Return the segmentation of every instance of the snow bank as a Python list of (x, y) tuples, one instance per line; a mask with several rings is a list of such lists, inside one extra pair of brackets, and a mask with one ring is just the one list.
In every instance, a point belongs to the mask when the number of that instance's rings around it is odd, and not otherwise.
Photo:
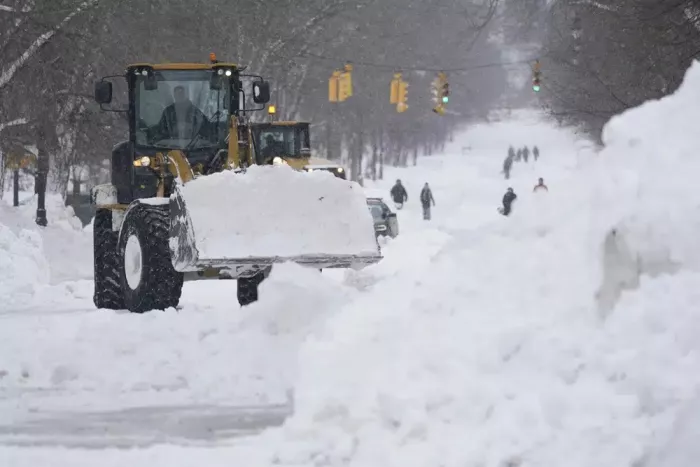
[(106, 410), (131, 406), (199, 404), (246, 405), (284, 402), (296, 376), (296, 353), (300, 343), (338, 309), (352, 291), (323, 278), (319, 272), (293, 264), (282, 264), (275, 267), (261, 287), (260, 301), (241, 309), (235, 302), (235, 281), (209, 281), (186, 284), (181, 302), (182, 309), (138, 315), (94, 309), (91, 293), (81, 299), (75, 296), (69, 304), (73, 312), (16, 313), (3, 315), (0, 327), (0, 391), (3, 395), (0, 410), (46, 411), (53, 410)]
[[(700, 193), (697, 189), (697, 175), (700, 171), (700, 160), (697, 156), (697, 141), (691, 136), (697, 131), (693, 123), (700, 118), (700, 109), (696, 104), (700, 99), (700, 63), (695, 62), (687, 72), (684, 82), (675, 94), (660, 100), (648, 102), (611, 119), (603, 133), (605, 148), (601, 153), (599, 162), (590, 175), (600, 190), (595, 201), (598, 207), (597, 221), (605, 228), (604, 235), (615, 233), (615, 242), (606, 249), (607, 263), (615, 266), (604, 271), (608, 277), (600, 287), (612, 294), (636, 286), (642, 274), (656, 275), (675, 272), (681, 269), (700, 270), (700, 251), (696, 234), (700, 231)], [(624, 265), (613, 257), (621, 257)]]
[(193, 226), (199, 258), (237, 258), (253, 256), (287, 256), (307, 254), (376, 254), (377, 248), (371, 216), (367, 208), (366, 199), (358, 184), (337, 178), (325, 171), (299, 172), (285, 166), (258, 167), (254, 165), (244, 175), (228, 171), (192, 181), (180, 188)]
[(35, 221), (37, 201), (36, 196), (30, 193), (22, 193), (22, 198), (20, 206), (15, 208), (10, 205), (11, 197), (0, 200), (0, 221), (16, 235), (25, 230), (35, 232), (41, 237), (50, 275), (50, 283), (55, 284), (66, 281), (85, 279), (91, 279), (93, 273), (92, 234), (89, 229), (83, 229), (82, 224), (75, 215), (72, 207), (66, 206), (61, 195), (47, 194), (45, 202), (47, 212), (48, 226), (44, 228), (37, 226)]
[[(647, 104), (612, 120), (606, 129), (606, 148), (596, 160), (578, 161), (572, 144), (564, 161), (553, 161), (548, 169), (558, 177), (546, 195), (534, 194), (516, 177), (512, 182), (520, 195), (513, 214), (470, 231), (481, 220), (463, 218), (461, 232), (455, 223), (448, 224), (453, 238), (438, 253), (417, 249), (415, 255), (428, 255), (420, 278), (403, 268), (339, 314), (301, 350), (301, 376), (296, 387), (296, 412), (285, 428), (287, 441), (276, 453), (280, 464), (298, 465), (323, 457), (328, 465), (443, 466), (472, 465), (554, 467), (564, 463), (572, 467), (641, 465), (659, 441), (677, 436), (673, 422), (687, 409), (683, 401), (693, 398), (700, 388), (700, 378), (695, 370), (700, 364), (700, 323), (697, 233), (700, 229), (700, 192), (696, 189), (698, 168), (693, 124), (700, 116), (700, 64), (690, 69), (683, 86), (674, 96)], [(479, 198), (463, 198), (455, 182), (449, 208), (487, 199), (486, 187)], [(597, 301), (602, 289), (609, 297), (608, 314), (600, 315)], [(446, 158), (438, 163), (452, 166), (448, 178), (454, 178), (457, 165)]]
[(43, 246), (41, 236), (36, 232), (23, 229), (16, 234), (7, 226), (2, 223), (6, 220), (0, 218), (0, 297), (2, 297), (3, 304), (0, 309), (11, 306), (11, 304), (29, 300), (36, 291), (38, 286), (47, 284), (49, 279), (49, 268), (43, 252)]

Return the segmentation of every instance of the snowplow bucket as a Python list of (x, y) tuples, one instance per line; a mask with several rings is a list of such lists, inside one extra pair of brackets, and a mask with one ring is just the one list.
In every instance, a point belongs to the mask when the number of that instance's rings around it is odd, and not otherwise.
[(286, 166), (254, 166), (241, 173), (226, 171), (195, 179), (184, 184), (178, 184), (169, 200), (171, 221), (170, 248), (173, 265), (177, 271), (186, 272), (214, 269), (225, 270), (231, 278), (247, 277), (276, 263), (293, 262), (315, 268), (361, 268), (382, 260), (374, 232), (374, 225), (361, 187), (324, 172), (298, 172)]

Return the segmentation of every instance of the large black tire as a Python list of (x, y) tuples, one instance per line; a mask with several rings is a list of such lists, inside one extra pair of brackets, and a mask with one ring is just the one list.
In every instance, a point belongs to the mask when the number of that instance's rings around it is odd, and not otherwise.
[(237, 296), (240, 306), (246, 306), (257, 301), (258, 299), (258, 286), (262, 283), (266, 276), (264, 272), (260, 272), (251, 277), (237, 279)]
[(183, 274), (173, 269), (169, 247), (170, 216), (167, 207), (143, 204), (138, 204), (129, 210), (122, 226), (118, 248), (120, 259), (120, 280), (123, 291), (126, 308), (133, 313), (142, 313), (152, 310), (164, 310), (178, 305), (183, 285)]
[(117, 310), (125, 308), (125, 304), (120, 279), (120, 262), (117, 249), (118, 233), (112, 230), (112, 211), (105, 209), (98, 209), (95, 216), (93, 228), (94, 272), (94, 289), (93, 302), (97, 308)]

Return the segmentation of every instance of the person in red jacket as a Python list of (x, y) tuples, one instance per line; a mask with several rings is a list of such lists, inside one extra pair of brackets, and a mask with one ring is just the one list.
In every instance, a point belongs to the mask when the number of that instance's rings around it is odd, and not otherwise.
[(533, 192), (535, 192), (543, 190), (548, 192), (548, 188), (544, 183), (543, 178), (539, 178), (538, 180), (538, 184), (533, 188)]

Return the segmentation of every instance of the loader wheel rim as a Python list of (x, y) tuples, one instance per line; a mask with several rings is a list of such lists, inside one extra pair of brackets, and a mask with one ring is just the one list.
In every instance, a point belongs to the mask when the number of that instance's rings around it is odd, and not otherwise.
[(133, 290), (136, 290), (140, 284), (143, 266), (142, 253), (141, 245), (137, 236), (132, 234), (127, 241), (124, 252), (124, 266), (125, 274), (128, 286)]

